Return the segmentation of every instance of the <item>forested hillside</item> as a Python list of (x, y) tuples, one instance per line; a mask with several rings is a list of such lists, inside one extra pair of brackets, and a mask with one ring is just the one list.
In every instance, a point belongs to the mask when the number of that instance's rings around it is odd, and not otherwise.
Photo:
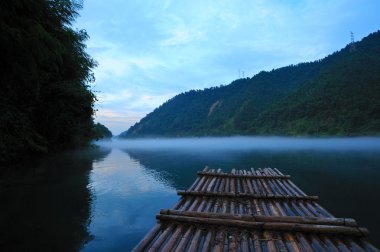
[(245, 135), (367, 135), (380, 133), (380, 32), (375, 32), (359, 42), (355, 43), (355, 50), (351, 50), (351, 44), (321, 60), (284, 67), (267, 72), (261, 72), (251, 78), (237, 80), (228, 85), (202, 90), (194, 90), (180, 94), (166, 102), (122, 134), (121, 137), (172, 136), (232, 135), (238, 134)]
[(85, 145), (94, 137), (94, 126), (93, 119), (95, 96), (88, 85), (94, 80), (92, 69), (96, 66), (96, 62), (85, 52), (85, 42), (89, 35), (83, 30), (72, 29), (72, 24), (77, 16), (77, 11), (82, 7), (80, 1), (68, 0), (17, 0), (17, 1), (0, 1), (0, 81), (1, 85), (0, 100), (0, 162), (18, 159), (23, 156), (32, 155)]

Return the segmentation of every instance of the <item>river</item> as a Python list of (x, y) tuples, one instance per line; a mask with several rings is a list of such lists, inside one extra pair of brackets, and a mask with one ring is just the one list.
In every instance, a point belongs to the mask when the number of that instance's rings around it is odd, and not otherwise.
[(207, 166), (224, 170), (269, 167), (277, 168), (284, 173), (291, 175), (294, 182), (308, 194), (320, 196), (320, 204), (337, 217), (351, 217), (357, 220), (360, 226), (367, 227), (371, 233), (370, 241), (379, 247), (380, 243), (380, 154), (380, 138), (328, 138), (322, 139), (263, 137), (233, 137), (223, 138), (166, 139), (108, 141), (95, 143), (99, 147), (62, 153), (10, 167), (4, 167), (0, 174), (0, 251), (130, 251), (155, 223), (155, 216), (161, 208), (171, 208), (178, 199), (175, 190), (187, 188), (195, 180), (197, 171)]

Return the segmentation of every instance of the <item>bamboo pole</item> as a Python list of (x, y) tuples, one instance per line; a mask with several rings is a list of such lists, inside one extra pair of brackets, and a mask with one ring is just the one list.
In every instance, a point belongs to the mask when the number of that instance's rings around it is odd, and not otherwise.
[[(262, 195), (264, 195), (268, 194), (268, 192), (265, 187), (263, 183), (263, 180), (259, 179), (255, 179), (255, 181), (257, 184), (260, 191)], [(260, 173), (257, 169), (256, 171), (256, 175), (260, 176), (259, 175)]]
[(243, 174), (225, 173), (207, 172), (205, 172), (201, 171), (196, 173), (200, 176), (210, 176), (214, 177), (215, 176), (222, 177), (237, 178), (241, 178), (245, 177), (247, 178), (266, 179), (288, 179), (291, 177), (288, 175), (253, 175)]
[(255, 190), (255, 194), (259, 195), (263, 195), (264, 193), (262, 191), (261, 185), (260, 187), (256, 180), (253, 179), (248, 181), (250, 181), (250, 183), (252, 183)]
[(197, 229), (197, 232), (196, 230), (195, 234), (190, 243), (190, 245), (187, 251), (192, 252), (196, 252), (199, 244), (200, 243), (199, 239), (201, 235), (202, 230), (201, 229)]
[[(262, 188), (265, 193), (263, 194), (275, 194), (271, 191), (273, 190), (270, 190), (267, 184), (267, 181), (263, 179), (259, 178), (258, 181), (258, 183), (261, 183)], [(257, 170), (256, 173), (258, 176), (264, 176), (266, 175), (262, 175), (260, 170)]]
[(275, 180), (278, 185), (278, 186), (282, 192), (282, 194), (288, 195), (292, 195), (293, 193), (287, 189), (285, 185), (283, 184), (281, 180)]
[(351, 252), (351, 251), (342, 240), (337, 238), (333, 238), (333, 241), (337, 244), (339, 251), (344, 252)]
[(182, 210), (186, 211), (193, 201), (195, 199), (192, 197), (186, 197), (185, 195), (184, 199), (185, 197), (185, 201), (181, 208)]
[(208, 185), (206, 189), (206, 191), (212, 191), (212, 190), (214, 187), (217, 177), (213, 177)]
[(241, 251), (245, 252), (246, 251), (250, 251), (249, 248), (248, 240), (247, 235), (247, 234), (245, 231), (242, 237), (241, 244)]
[(290, 204), (293, 210), (296, 214), (296, 215), (300, 216), (304, 216), (304, 214), (300, 209), (296, 203), (298, 202), (294, 201), (290, 201)]
[(175, 210), (181, 209), (181, 207), (185, 201), (184, 197), (182, 197), (176, 202), (178, 203), (174, 203), (176, 204), (171, 208), (173, 209), (177, 209)]
[(276, 208), (278, 209), (278, 213), (280, 214), (277, 214), (281, 216), (285, 216), (287, 215), (282, 206), (278, 201), (275, 201)]
[(277, 216), (281, 215), (280, 214), (275, 205), (275, 201), (274, 203), (271, 199), (269, 202), (268, 200), (268, 203), (272, 213), (272, 215)]
[(233, 214), (237, 212), (236, 210), (235, 199), (231, 198), (233, 199), (229, 199), (230, 205), (229, 211), (232, 215)]
[(259, 202), (261, 205), (262, 211), (263, 209), (263, 214), (267, 216), (271, 215), (270, 214), (270, 213), (266, 204), (266, 200), (260, 199)]
[(324, 235), (322, 235), (320, 236), (322, 240), (326, 245), (328, 249), (328, 251), (337, 252), (339, 252), (339, 250), (331, 240)]
[(316, 202), (312, 202), (311, 204), (318, 209), (318, 210), (321, 214), (322, 215), (326, 217), (332, 217), (334, 216), (330, 213), (317, 203)]
[(253, 232), (253, 237), (254, 247), (254, 251), (261, 252), (262, 252), (262, 250), (258, 234), (256, 233), (258, 232)]
[(216, 236), (214, 241), (215, 245), (213, 251), (216, 252), (222, 252), (224, 247), (224, 236), (225, 236), (222, 230), (218, 230), (220, 231), (217, 231)]
[[(202, 186), (199, 191), (206, 191), (208, 186), (214, 177), (210, 177), (208, 176), (205, 181), (203, 185)], [(211, 170), (214, 171), (214, 169)]]
[(210, 218), (194, 217), (184, 216), (168, 215), (160, 214), (155, 217), (161, 221), (172, 221), (189, 223), (196, 224), (214, 225), (240, 228), (244, 228), (264, 230), (284, 231), (291, 232), (311, 232), (320, 233), (337, 234), (357, 236), (368, 236), (369, 233), (367, 229), (358, 227), (324, 225), (306, 224), (294, 223), (272, 222), (264, 222), (239, 220), (235, 220), (216, 218)]
[(227, 177), (226, 179), (226, 183), (225, 187), (224, 192), (230, 192), (230, 179), (232, 178)]
[(297, 252), (301, 252), (300, 247), (299, 248), (298, 243), (296, 239), (293, 235), (294, 234), (289, 233), (285, 233), (284, 236), (287, 248), (291, 251)]
[(238, 250), (238, 246), (236, 238), (236, 234), (231, 234), (230, 236), (226, 237), (228, 241), (228, 251), (235, 252)]
[(242, 193), (219, 192), (209, 192), (191, 191), (187, 191), (179, 190), (178, 189), (177, 194), (183, 196), (200, 196), (215, 197), (219, 197), (240, 198), (247, 198), (264, 199), (268, 199), (289, 200), (305, 200), (316, 201), (320, 198), (317, 196), (305, 196), (283, 195), (275, 195), (273, 194), (261, 195)]
[(190, 206), (188, 210), (189, 211), (194, 211), (198, 205), (200, 200), (200, 198), (198, 197), (196, 197), (193, 202)]
[(296, 233), (296, 235), (298, 242), (302, 247), (302, 251), (305, 252), (312, 252), (314, 251), (312, 247), (311, 247), (309, 243), (306, 239), (302, 233)]
[(319, 251), (324, 251), (328, 250), (327, 246), (324, 244), (323, 243), (315, 234), (310, 234), (309, 236), (309, 240), (311, 240), (311, 244), (314, 244), (313, 249)]
[(283, 252), (287, 251), (286, 246), (283, 240), (280, 235), (281, 235), (281, 233), (275, 232), (273, 234), (272, 232), (273, 238), (274, 239), (277, 246), (275, 247), (277, 247), (279, 252)]
[(364, 244), (364, 247), (367, 251), (372, 252), (380, 252), (380, 250), (375, 247), (367, 241), (363, 239), (361, 239), (362, 244)]
[(201, 177), (200, 181), (198, 182), (194, 190), (195, 191), (199, 191), (203, 185), (204, 181), (208, 178), (204, 177)]
[(220, 186), (219, 187), (217, 191), (217, 192), (221, 192), (224, 191), (226, 178), (221, 178)]
[(213, 242), (214, 231), (212, 230), (208, 230), (207, 233), (206, 237), (204, 241), (203, 247), (202, 248), (202, 252), (208, 252), (210, 249), (211, 245)]
[(303, 212), (304, 212), (306, 216), (315, 216), (303, 203), (305, 202), (299, 201), (298, 204)]
[(235, 178), (231, 178), (230, 183), (230, 188), (229, 192), (235, 194), (236, 192), (236, 187), (235, 183), (237, 179)]
[(171, 251), (172, 249), (178, 241), (178, 240), (181, 235), (183, 230), (183, 226), (182, 225), (178, 225), (172, 236), (169, 239), (165, 245), (162, 249), (162, 251)]
[(291, 209), (291, 205), (290, 207), (287, 202), (283, 201), (285, 202), (282, 202), (283, 205), (285, 209), (287, 214), (285, 215), (290, 216), (296, 216), (296, 213)]
[(281, 191), (274, 182), (275, 180), (270, 179), (266, 181), (268, 181), (268, 184), (271, 189), (275, 194), (279, 195), (283, 195), (283, 193)]
[(276, 245), (275, 244), (273, 240), (272, 233), (269, 231), (264, 231), (263, 233), (264, 237), (267, 241), (267, 246), (269, 251), (277, 251)]
[(279, 175), (285, 175), (277, 169), (278, 168), (273, 168), (274, 171)]
[(207, 204), (207, 197), (202, 197), (201, 199), (201, 203), (199, 205), (195, 210), (199, 212), (202, 212), (205, 207)]
[(256, 211), (258, 216), (263, 215), (262, 211), (261, 210), (260, 206), (257, 199), (253, 199), (253, 201), (255, 208)]
[[(247, 186), (246, 192), (252, 194), (254, 194), (255, 193), (251, 183), (250, 184), (250, 180), (246, 178), (244, 178), (245, 185)], [(250, 172), (246, 173), (249, 174), (250, 174)]]
[(148, 252), (153, 252), (158, 251), (161, 246), (165, 241), (170, 233), (171, 233), (174, 228), (174, 226), (175, 225), (171, 224), (163, 230), (163, 231), (153, 243), (148, 250)]
[(225, 213), (227, 213), (228, 209), (228, 204), (229, 206), (228, 202), (229, 203), (226, 199), (222, 199), (222, 207), (220, 212)]
[(185, 234), (184, 234), (175, 250), (177, 252), (181, 252), (185, 251), (186, 246), (188, 242), (188, 240), (191, 236), (192, 232), (193, 232), (194, 228), (193, 226), (189, 226), (187, 230)]
[(205, 212), (211, 212), (215, 202), (214, 203), (214, 199), (212, 199), (208, 198), (208, 202), (204, 211)]
[(282, 183), (285, 187), (290, 193), (290, 195), (296, 195), (296, 196), (300, 195), (304, 196), (307, 194), (302, 193), (304, 194), (300, 194), (293, 188), (292, 187), (288, 182), (290, 180), (283, 180)]
[(154, 226), (149, 232), (135, 247), (132, 251), (133, 252), (135, 252), (144, 251), (146, 248), (156, 235), (157, 234), (158, 234), (162, 226), (160, 225), (162, 224), (158, 224)]
[(286, 180), (292, 188), (296, 191), (301, 195), (306, 195), (303, 191), (290, 180)]

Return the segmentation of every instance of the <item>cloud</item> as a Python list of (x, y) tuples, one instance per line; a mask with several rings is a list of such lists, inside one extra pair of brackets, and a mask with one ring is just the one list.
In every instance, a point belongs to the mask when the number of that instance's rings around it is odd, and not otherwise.
[(124, 131), (131, 126), (137, 121), (141, 119), (145, 114), (144, 112), (128, 111), (127, 110), (123, 111), (118, 111), (113, 109), (103, 108), (99, 108), (97, 112), (96, 113), (96, 121), (106, 125), (111, 129), (114, 135), (117, 135)]
[(144, 117), (147, 113), (151, 112), (165, 101), (171, 98), (176, 94), (172, 93), (160, 94), (142, 92), (133, 94), (128, 90), (123, 90), (119, 94), (109, 93), (102, 93), (98, 98), (100, 101), (97, 106), (96, 119), (99, 122), (106, 125), (110, 128), (113, 133), (117, 135), (126, 130)]
[(373, 0), (354, 1), (344, 0), (328, 0), (324, 1), (310, 0), (299, 1), (233, 0), (195, 0), (191, 1), (179, 0), (158, 1), (154, 0), (139, 1), (125, 0), (87, 0), (76, 25), (79, 28), (85, 28), (89, 34), (88, 51), (98, 62), (99, 66), (95, 71), (96, 82), (94, 89), (98, 91), (98, 109), (97, 118), (116, 132), (124, 131), (132, 124), (174, 95), (188, 90), (227, 84), (238, 77), (238, 69), (244, 71), (246, 76), (252, 76), (262, 70), (267, 70), (291, 64), (319, 59), (345, 46), (349, 41), (349, 31), (354, 31), (357, 40), (380, 28), (380, 22), (377, 11), (380, 7), (380, 2)]

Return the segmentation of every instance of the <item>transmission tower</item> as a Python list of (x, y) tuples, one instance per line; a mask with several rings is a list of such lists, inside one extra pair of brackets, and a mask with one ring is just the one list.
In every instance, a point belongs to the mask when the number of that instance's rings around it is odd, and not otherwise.
[(350, 52), (354, 52), (356, 49), (356, 47), (354, 39), (354, 33), (352, 32), (350, 32), (351, 36), (350, 51)]

